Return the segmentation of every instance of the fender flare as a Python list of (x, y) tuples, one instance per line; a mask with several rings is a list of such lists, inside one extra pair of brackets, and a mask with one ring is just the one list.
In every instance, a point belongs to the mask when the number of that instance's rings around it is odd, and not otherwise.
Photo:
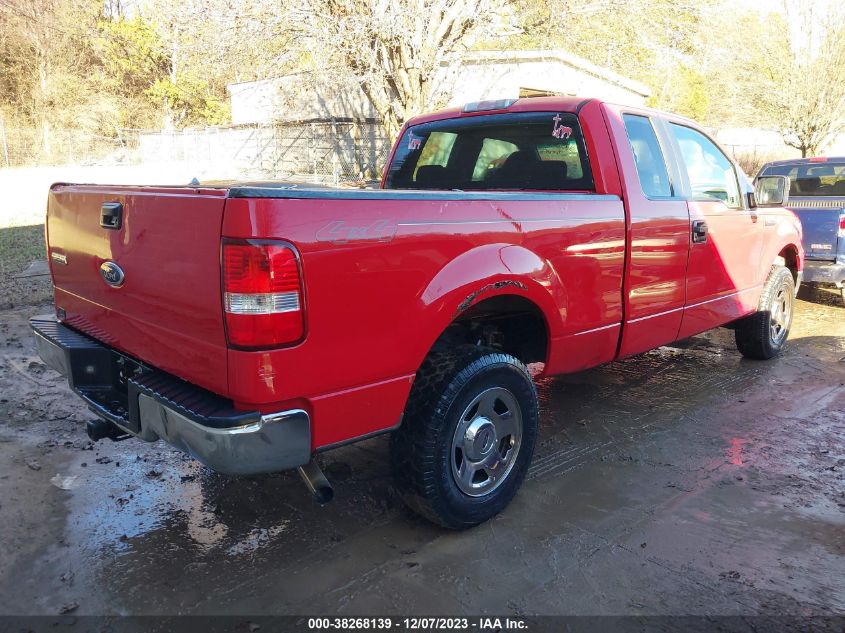
[(421, 305), (420, 318), (415, 329), (426, 334), (419, 337), (419, 346), (414, 355), (417, 369), (436, 341), (454, 320), (474, 305), (491, 297), (507, 295), (521, 296), (537, 306), (544, 318), (549, 339), (559, 335), (568, 301), (566, 289), (550, 264), (535, 253), (519, 245), (503, 243), (480, 246), (465, 252), (447, 263), (432, 279), (420, 295)]
[(795, 257), (795, 261), (798, 271), (803, 270), (803, 264), (802, 249), (791, 242), (787, 242), (779, 249), (778, 253), (774, 258), (772, 264), (784, 266), (786, 265), (786, 259), (782, 254), (786, 251), (792, 251)]
[(788, 217), (790, 221), (778, 221), (775, 234), (780, 245), (773, 259), (773, 264), (777, 264), (777, 259), (785, 250), (790, 249), (794, 251), (796, 259), (796, 264), (798, 272), (802, 271), (804, 263), (803, 234), (803, 228), (800, 220), (794, 212), (788, 210)]

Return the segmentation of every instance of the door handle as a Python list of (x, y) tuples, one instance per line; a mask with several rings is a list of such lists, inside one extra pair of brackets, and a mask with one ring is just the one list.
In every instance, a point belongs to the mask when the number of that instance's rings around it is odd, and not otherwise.
[(119, 230), (122, 225), (122, 214), (123, 208), (121, 203), (117, 202), (108, 202), (101, 205), (101, 215), (100, 226), (104, 228), (115, 230)]
[(692, 239), (693, 243), (705, 243), (707, 240), (708, 230), (706, 222), (702, 220), (696, 220), (692, 222)]

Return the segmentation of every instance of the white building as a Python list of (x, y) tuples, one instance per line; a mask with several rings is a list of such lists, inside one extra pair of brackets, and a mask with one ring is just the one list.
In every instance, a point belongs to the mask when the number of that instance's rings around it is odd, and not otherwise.
[(650, 90), (644, 85), (561, 50), (522, 50), (518, 51), (478, 51), (469, 53), (465, 58), (457, 76), (454, 94), (448, 105), (458, 106), (471, 101), (491, 99), (554, 95), (593, 97), (619, 104), (643, 106)]
[(233, 125), (258, 125), (281, 122), (324, 121), (334, 119), (349, 119), (358, 121), (375, 119), (376, 113), (369, 100), (353, 80), (345, 86), (329, 85), (313, 73), (303, 72), (269, 79), (231, 84), (227, 86), (230, 96)]
[[(478, 100), (546, 95), (569, 95), (599, 98), (621, 104), (643, 105), (650, 92), (646, 86), (563, 51), (557, 50), (522, 50), (518, 51), (474, 51), (466, 56), (457, 72), (454, 93), (448, 105), (459, 105)], [(374, 120), (377, 115), (368, 99), (353, 81), (345, 86), (325, 85), (309, 72), (262, 80), (228, 85), (231, 100), (232, 120), (233, 125), (257, 125), (275, 122), (343, 120)]]

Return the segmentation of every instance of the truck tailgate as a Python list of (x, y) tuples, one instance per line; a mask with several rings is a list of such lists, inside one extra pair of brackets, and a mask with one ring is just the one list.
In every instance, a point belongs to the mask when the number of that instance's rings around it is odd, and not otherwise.
[[(56, 310), (65, 323), (141, 361), (220, 394), (227, 395), (227, 356), (220, 288), (220, 235), (226, 190), (206, 189), (53, 185), (49, 196), (47, 220), (48, 253), (55, 287)], [(111, 219), (119, 203), (119, 221)]]
[(838, 237), (840, 214), (845, 203), (834, 208), (829, 206), (823, 206), (814, 207), (812, 201), (802, 201), (796, 204), (791, 200), (789, 206), (798, 216), (802, 223), (805, 254), (808, 259), (835, 261), (838, 250)]

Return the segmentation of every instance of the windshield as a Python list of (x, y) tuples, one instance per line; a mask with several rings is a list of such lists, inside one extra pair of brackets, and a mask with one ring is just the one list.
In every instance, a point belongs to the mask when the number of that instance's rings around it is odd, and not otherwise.
[(777, 175), (788, 176), (791, 182), (790, 197), (815, 196), (845, 197), (845, 161), (841, 162), (807, 163), (795, 165), (773, 165), (766, 168), (759, 174), (766, 176)]
[(594, 186), (578, 119), (572, 114), (544, 112), (488, 115), (438, 121), (414, 126), (406, 130), (399, 143), (388, 173), (385, 186), (390, 189), (531, 190), (562, 191), (592, 191)]

